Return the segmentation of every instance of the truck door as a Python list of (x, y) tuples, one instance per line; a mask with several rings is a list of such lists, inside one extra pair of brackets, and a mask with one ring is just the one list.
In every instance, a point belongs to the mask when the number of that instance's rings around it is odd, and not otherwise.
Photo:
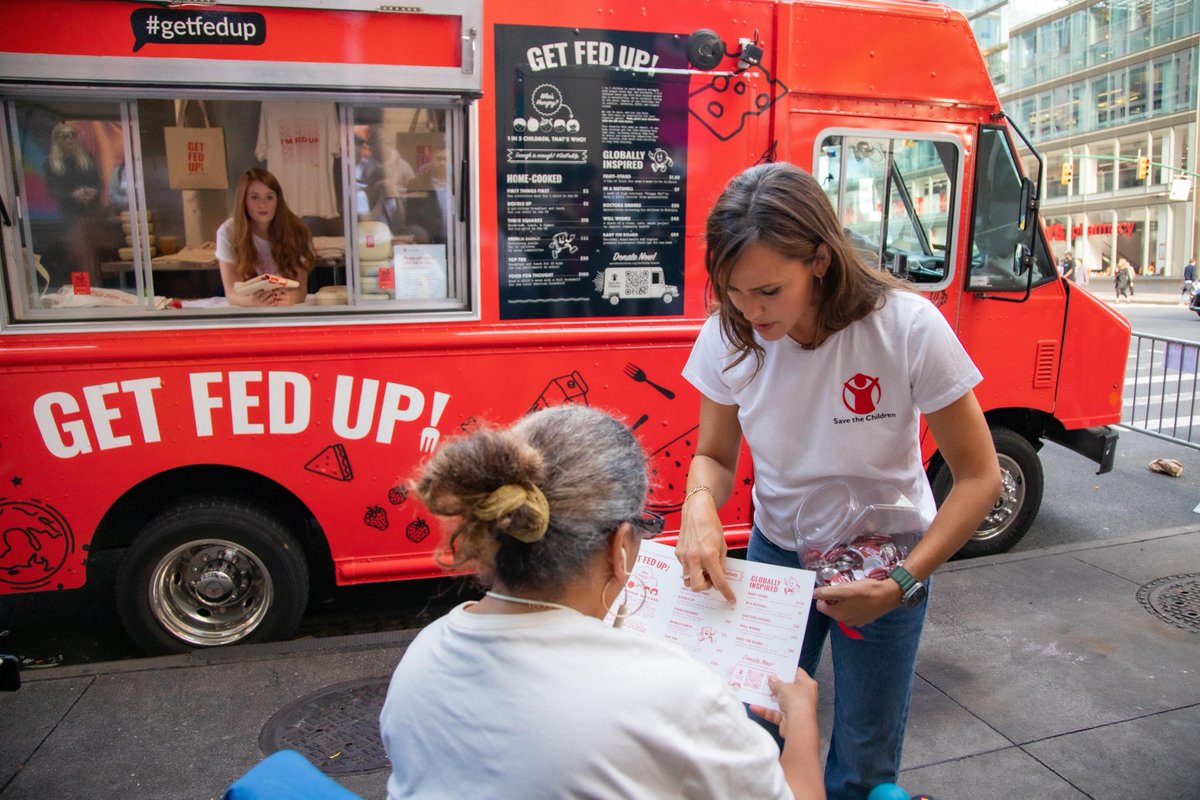
[[(972, 194), (972, 227), (962, 285), (962, 303), (957, 328), (960, 338), (986, 378), (976, 392), (985, 410), (1000, 408), (1026, 408), (1053, 413), (1066, 307), (1066, 290), (1057, 275), (1038, 226), (1035, 237), (1020, 227), (1021, 175), (1016, 154), (1006, 130), (998, 126), (982, 126), (977, 143)], [(1018, 248), (1033, 244), (1031, 257), (1022, 262)]]

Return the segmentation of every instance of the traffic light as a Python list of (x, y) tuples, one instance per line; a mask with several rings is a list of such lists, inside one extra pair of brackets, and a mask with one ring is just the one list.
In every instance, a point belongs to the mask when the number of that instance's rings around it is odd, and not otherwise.
[(1063, 160), (1061, 168), (1061, 184), (1068, 185), (1072, 182), (1073, 170), (1072, 162), (1069, 160)]
[(1137, 162), (1137, 179), (1144, 181), (1148, 178), (1150, 169), (1150, 164), (1148, 156), (1139, 156)]

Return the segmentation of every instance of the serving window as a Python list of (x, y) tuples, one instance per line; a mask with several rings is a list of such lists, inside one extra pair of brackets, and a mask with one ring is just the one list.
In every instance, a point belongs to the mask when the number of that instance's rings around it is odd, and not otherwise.
[[(464, 182), (466, 116), (461, 98), (346, 98), (286, 95), (277, 100), (245, 94), (92, 99), (90, 95), (55, 95), (42, 90), (36, 96), (17, 94), (6, 98), (3, 137), (4, 188), (11, 224), (4, 227), (4, 270), (9, 320), (16, 323), (90, 319), (207, 318), (216, 316), (405, 313), (425, 315), (469, 311)], [(278, 181), (276, 213), (286, 206), (302, 224), (303, 238), (312, 243), (302, 271), (273, 262), (299, 250), (272, 248), (274, 233), (239, 248), (234, 226), (217, 236), (225, 222), (248, 212), (250, 202), (238, 204), (240, 182), (249, 169), (265, 170)], [(294, 273), (296, 284), (284, 305), (245, 305), (238, 297), (255, 297), (257, 272)], [(238, 266), (252, 244), (264, 249), (230, 284), (228, 265)]]

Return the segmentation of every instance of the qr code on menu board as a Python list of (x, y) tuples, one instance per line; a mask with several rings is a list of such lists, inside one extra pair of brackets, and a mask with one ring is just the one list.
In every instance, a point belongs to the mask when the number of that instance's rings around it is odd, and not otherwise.
[(645, 296), (649, 294), (649, 278), (650, 274), (648, 270), (642, 270), (638, 271), (630, 271), (626, 277), (626, 294), (629, 296)]

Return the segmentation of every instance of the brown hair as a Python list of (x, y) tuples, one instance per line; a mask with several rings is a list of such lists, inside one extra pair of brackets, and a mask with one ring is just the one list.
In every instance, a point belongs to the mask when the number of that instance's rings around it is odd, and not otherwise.
[(827, 245), (831, 256), (829, 268), (817, 283), (818, 304), (816, 345), (884, 304), (887, 290), (906, 285), (887, 272), (867, 266), (843, 229), (825, 192), (810, 174), (790, 163), (780, 162), (752, 166), (730, 180), (708, 215), (706, 235), (707, 245), (705, 264), (709, 279), (709, 290), (715, 298), (723, 333), (739, 353), (735, 365), (752, 354), (761, 361), (764, 349), (755, 341), (751, 324), (738, 312), (726, 291), (733, 268), (752, 244), (762, 244), (789, 258), (805, 261), (813, 259), (820, 244)]
[(313, 266), (316, 256), (310, 231), (303, 221), (288, 208), (278, 181), (273, 174), (263, 169), (251, 168), (244, 172), (238, 184), (232, 217), (233, 223), (232, 238), (237, 258), (237, 277), (244, 282), (256, 276), (260, 258), (254, 244), (251, 226), (246, 211), (246, 198), (251, 182), (261, 182), (276, 194), (277, 202), (276, 211), (268, 230), (272, 255), (281, 275), (288, 278), (297, 279), (303, 284)]
[(438, 553), (443, 566), (454, 569), (475, 566), (485, 586), (495, 575), (510, 588), (551, 589), (562, 586), (583, 572), (593, 555), (604, 547), (620, 523), (640, 517), (649, 485), (645, 454), (629, 427), (607, 413), (585, 406), (567, 405), (542, 410), (526, 416), (507, 429), (484, 428), (445, 443), (429, 461), (415, 487), (421, 500), (435, 516), (453, 517), (451, 535)]

